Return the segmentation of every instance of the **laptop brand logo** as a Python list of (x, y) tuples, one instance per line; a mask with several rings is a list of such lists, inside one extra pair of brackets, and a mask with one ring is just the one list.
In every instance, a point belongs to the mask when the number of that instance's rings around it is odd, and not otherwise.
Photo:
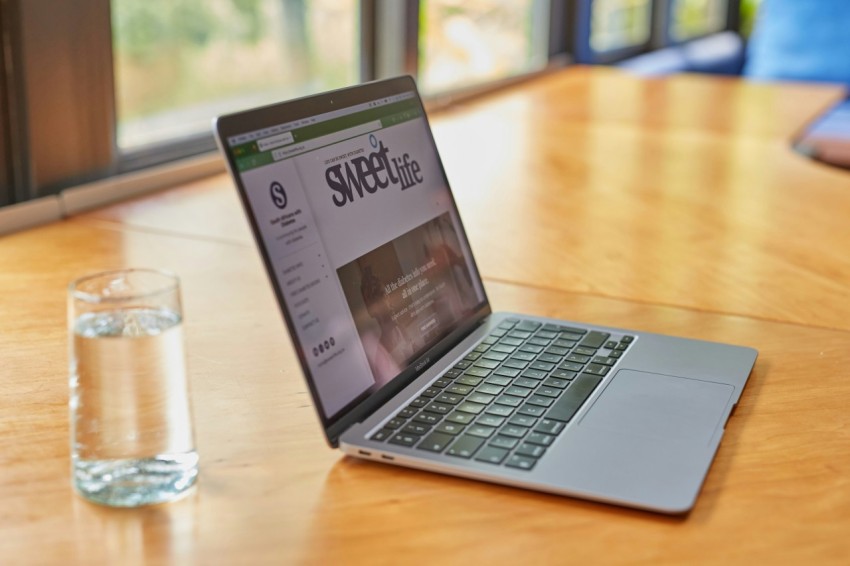
[(400, 157), (389, 157), (390, 150), (382, 141), (378, 141), (373, 134), (369, 136), (370, 145), (377, 150), (366, 156), (354, 157), (348, 161), (332, 165), (326, 169), (325, 176), (328, 185), (333, 192), (332, 199), (337, 208), (355, 200), (355, 195), (360, 198), (391, 186), (400, 186), (402, 191), (424, 182), (420, 164), (407, 153), (403, 153)]

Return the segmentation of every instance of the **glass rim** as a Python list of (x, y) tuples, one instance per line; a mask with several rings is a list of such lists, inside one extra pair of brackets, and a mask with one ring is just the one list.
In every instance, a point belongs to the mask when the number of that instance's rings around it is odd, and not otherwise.
[[(176, 273), (165, 269), (149, 268), (123, 268), (97, 272), (82, 276), (71, 281), (68, 285), (69, 295), (75, 299), (90, 303), (100, 303), (121, 302), (149, 298), (162, 294), (179, 290), (179, 278)], [(110, 296), (81, 290), (79, 286), (92, 280), (119, 274), (132, 274), (139, 273), (161, 276), (167, 279), (167, 283), (151, 291), (142, 291), (130, 295)]]

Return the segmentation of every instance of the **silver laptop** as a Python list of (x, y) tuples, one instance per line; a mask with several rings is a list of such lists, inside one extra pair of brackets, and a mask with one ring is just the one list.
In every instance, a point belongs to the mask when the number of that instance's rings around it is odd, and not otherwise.
[(214, 122), (218, 141), (232, 173), (329, 443), (351, 456), (518, 487), (668, 513), (681, 513), (691, 510), (758, 353), (754, 349), (517, 314), (492, 312), (413, 79), (403, 76), (220, 117)]

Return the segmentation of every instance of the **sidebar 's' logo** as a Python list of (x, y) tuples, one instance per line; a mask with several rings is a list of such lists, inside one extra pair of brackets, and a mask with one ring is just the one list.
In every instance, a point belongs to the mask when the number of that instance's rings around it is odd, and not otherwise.
[(285, 191), (283, 186), (277, 181), (273, 181), (270, 186), (270, 195), (272, 200), (276, 207), (280, 209), (284, 209), (287, 205), (288, 199)]

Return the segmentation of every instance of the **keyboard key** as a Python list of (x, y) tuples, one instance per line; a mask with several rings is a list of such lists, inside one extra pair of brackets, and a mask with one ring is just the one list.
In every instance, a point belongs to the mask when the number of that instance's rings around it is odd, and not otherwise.
[(620, 351), (612, 351), (609, 355), (609, 357), (616, 359), (617, 359), (621, 358), (622, 354), (622, 352)]
[(393, 431), (385, 428), (380, 430), (373, 434), (370, 440), (378, 441), (382, 441), (387, 439), (391, 435)]
[(536, 444), (532, 444), (528, 442), (524, 442), (516, 449), (515, 454), (519, 455), (526, 456), (533, 458), (538, 458), (542, 456), (545, 452), (546, 448), (542, 446)]
[(463, 398), (463, 396), (444, 392), (436, 397), (435, 401), (452, 405), (458, 404)]
[(466, 431), (467, 434), (478, 437), (485, 438), (489, 438), (494, 433), (496, 429), (494, 427), (490, 427), (476, 424), (469, 427)]
[(628, 335), (621, 337), (620, 342), (623, 343), (629, 344), (634, 341), (634, 337), (629, 335)]
[(596, 331), (590, 331), (578, 345), (583, 346), (590, 348), (598, 349), (610, 338), (610, 334)]
[(475, 386), (482, 382), (484, 379), (470, 376), (462, 376), (454, 382), (458, 384), (471, 386)]
[(514, 338), (518, 338), (523, 340), (527, 339), (532, 336), (532, 333), (528, 331), (519, 330), (515, 330), (511, 332), (510, 332), (509, 336)]
[(456, 435), (462, 431), (466, 426), (457, 423), (451, 422), (447, 420), (437, 426), (434, 430), (442, 433), (452, 435)]
[(483, 353), (485, 352), (489, 349), (489, 345), (485, 344), (482, 343), (477, 346), (472, 350), (479, 353)]
[(481, 391), (477, 391), (466, 397), (467, 401), (474, 403), (479, 403), (485, 405), (491, 403), (495, 398), (495, 396), (488, 394), (479, 392)]
[(504, 389), (504, 387), (499, 386), (486, 383), (476, 388), (478, 392), (491, 395), (497, 395), (501, 393)]
[(466, 369), (472, 365), (472, 362), (462, 360), (462, 361), (457, 362), (453, 367), (456, 369), (462, 370)]
[(576, 342), (571, 340), (566, 340), (562, 338), (557, 340), (552, 343), (552, 347), (556, 347), (568, 350), (575, 346)]
[(531, 364), (530, 369), (536, 369), (541, 371), (548, 372), (555, 368), (555, 364), (543, 361), (536, 361)]
[(512, 385), (505, 390), (505, 394), (523, 398), (527, 397), (532, 393), (532, 389), (515, 385)]
[(607, 366), (599, 364), (590, 363), (584, 371), (587, 373), (594, 375), (605, 376), (609, 372), (611, 368)]
[(442, 377), (433, 382), (432, 385), (433, 387), (444, 388), (450, 385), (452, 381), (448, 378)]
[(464, 360), (473, 361), (477, 360), (481, 355), (480, 353), (474, 352), (469, 352), (464, 358)]
[(546, 347), (544, 346), (548, 346), (551, 341), (551, 340), (538, 337), (535, 337), (528, 340), (528, 343), (531, 344)]
[(536, 356), (533, 353), (521, 351), (518, 351), (512, 355), (512, 359), (520, 360), (530, 362), (534, 360)]
[(449, 434), (434, 432), (425, 437), (418, 447), (420, 449), (438, 453), (443, 451), (450, 442), (454, 440), (455, 437)]
[(430, 387), (426, 389), (421, 393), (421, 396), (429, 398), (433, 398), (434, 397), (440, 393), (440, 388)]
[(544, 371), (536, 369), (529, 369), (524, 371), (521, 375), (528, 378), (535, 379), (539, 380), (545, 378), (547, 375), (547, 371)]
[(608, 366), (612, 366), (616, 363), (616, 359), (614, 358), (603, 356), (595, 356), (592, 361), (594, 363), (600, 364)]
[(568, 361), (583, 364), (588, 362), (591, 358), (590, 356), (572, 353), (574, 354), (567, 355), (566, 360)]
[[(523, 368), (502, 367), (494, 372), (494, 375), (511, 378), (513, 378), (520, 374), (520, 370)], [(522, 363), (525, 364), (525, 362)]]
[(597, 350), (595, 349), (582, 346), (575, 348), (574, 353), (583, 355), (592, 356), (596, 354)]
[(559, 329), (563, 333), (570, 333), (574, 334), (583, 335), (587, 333), (587, 330), (580, 328), (563, 326)]
[(465, 395), (472, 391), (472, 386), (455, 383), (445, 389), (446, 392), (458, 395)]
[(443, 377), (448, 378), (453, 378), (458, 376), (462, 373), (461, 370), (452, 368), (452, 369), (447, 370), (443, 375)]
[(623, 343), (619, 343), (615, 349), (617, 351), (624, 351), (628, 348), (629, 344)]
[(469, 459), (480, 447), (484, 443), (485, 439), (467, 435), (463, 435), (456, 440), (449, 448), (446, 454), (453, 456)]
[(423, 435), (431, 430), (431, 425), (424, 424), (415, 422), (411, 422), (403, 427), (401, 431), (409, 434), (418, 435)]
[(516, 454), (509, 457), (505, 464), (505, 465), (509, 467), (516, 468), (524, 470), (531, 470), (536, 464), (537, 460), (533, 458)]
[(491, 350), (485, 354), (484, 353), (483, 359), (488, 360), (492, 360), (495, 362), (502, 362), (508, 359), (508, 355), (500, 352), (495, 352)]
[(559, 369), (562, 369), (566, 371), (573, 372), (577, 372), (582, 370), (585, 364), (581, 363), (567, 361), (559, 365)]
[(538, 406), (545, 407), (549, 407), (554, 401), (555, 399), (539, 395), (534, 395), (528, 400), (528, 404)]
[(608, 349), (612, 349), (616, 348), (617, 344), (617, 342), (615, 341), (607, 341), (604, 346), (604, 348)]
[(525, 415), (518, 415), (520, 414), (514, 416), (510, 419), (509, 424), (526, 427), (532, 427), (536, 424), (538, 420), (537, 418)]
[(480, 359), (475, 363), (475, 367), (480, 368), (490, 369), (494, 369), (499, 366), (499, 362), (497, 361), (484, 359)]
[(516, 346), (512, 346), (504, 343), (504, 341), (492, 347), (491, 351), (503, 353), (512, 354), (516, 350)]
[(502, 405), (514, 408), (519, 406), (523, 402), (522, 398), (517, 397), (505, 394), (504, 394), (495, 400), (496, 405)]
[(400, 432), (398, 433), (389, 440), (390, 443), (409, 447), (415, 445), (422, 437), (418, 436)]
[(570, 384), (569, 380), (556, 378), (554, 377), (550, 377), (543, 382), (543, 385), (549, 387), (554, 387), (560, 389), (566, 388)]
[(562, 356), (547, 353), (543, 353), (538, 356), (538, 361), (551, 363), (556, 364), (562, 362)]
[(546, 415), (547, 419), (569, 422), (581, 406), (589, 397), (601, 381), (601, 377), (588, 374), (582, 372), (574, 381), (564, 392), (564, 393), (549, 410)]
[(415, 415), (418, 411), (416, 408), (408, 406), (398, 413), (398, 417), (407, 419)]
[(543, 418), (535, 428), (534, 431), (538, 433), (548, 434), (555, 435), (559, 433), (564, 429), (566, 425), (560, 421)]
[(571, 380), (577, 375), (576, 371), (572, 371), (564, 369), (559, 368), (554, 370), (550, 373), (550, 377), (560, 379), (567, 380)]
[(541, 395), (546, 397), (557, 398), (562, 393), (562, 389), (544, 385), (540, 387), (534, 392), (538, 395)]
[(500, 435), (513, 438), (522, 438), (527, 433), (529, 429), (525, 427), (509, 424), (502, 427), (499, 432)]
[[(495, 373), (499, 373), (502, 369), (511, 368), (517, 370), (516, 376), (519, 372), (519, 370), (525, 369), (528, 365), (528, 363), (530, 362), (515, 358), (511, 358), (504, 363), (502, 368)], [(499, 375), (504, 375), (503, 373)]]
[(485, 414), (478, 418), (476, 424), (487, 426), (497, 427), (502, 425), (505, 421), (505, 417), (501, 417), (493, 415)]
[(553, 441), (555, 437), (553, 435), (545, 434), (538, 432), (532, 432), (526, 437), (526, 442), (534, 444), (538, 444), (542, 446), (546, 447), (550, 446)]
[(519, 443), (519, 439), (515, 438), (508, 437), (502, 436), (495, 436), (489, 443), (490, 446), (506, 449), (512, 449)]
[(409, 407), (420, 408), (426, 406), (430, 401), (430, 399), (425, 397), (419, 397), (410, 403)]
[(549, 340), (550, 340), (556, 337), (560, 333), (546, 330), (539, 330), (535, 335), (535, 336)]
[(523, 344), (524, 340), (518, 338), (506, 337), (500, 341), (500, 344), (503, 344), (507, 346), (515, 348)]
[(453, 408), (452, 405), (447, 404), (438, 402), (433, 402), (424, 408), (423, 411), (431, 413), (435, 413), (441, 415), (447, 414), (452, 411)]
[(487, 405), (466, 401), (457, 406), (457, 410), (459, 411), (476, 415), (482, 412)]
[(385, 423), (384, 427), (393, 430), (400, 428), (404, 424), (405, 420), (398, 418), (394, 418)]
[(492, 376), (486, 380), (485, 383), (493, 385), (501, 386), (505, 386), (511, 383), (512, 381), (511, 377), (497, 376)]
[(475, 377), (479, 377), (483, 378), (489, 376), (492, 370), (486, 368), (480, 367), (472, 367), (465, 371), (464, 375)]
[(475, 417), (473, 414), (456, 411), (447, 417), (446, 416), (446, 421), (462, 425), (466, 425), (473, 421)]
[(533, 388), (537, 386), (540, 382), (538, 380), (532, 379), (525, 377), (520, 377), (513, 381), (514, 385), (519, 386), (525, 388)]
[(518, 330), (522, 330), (532, 332), (537, 330), (542, 327), (542, 323), (534, 321), (528, 320), (522, 320), (514, 327)]
[(570, 350), (569, 348), (559, 347), (555, 346), (551, 346), (545, 350), (545, 353), (551, 355), (562, 356), (566, 355)]
[(527, 344), (518, 349), (522, 352), (525, 352), (533, 354), (538, 354), (544, 350), (544, 346), (539, 346)]
[(487, 446), (480, 450), (474, 460), (498, 465), (501, 464), (509, 452), (507, 449), (499, 448), (491, 446)]
[(507, 417), (513, 414), (515, 408), (511, 406), (505, 405), (500, 405), (498, 404), (489, 406), (485, 412), (487, 414), (502, 417)]
[(413, 418), (413, 421), (430, 425), (435, 424), (441, 420), (441, 416), (436, 414), (424, 412), (419, 414)]
[(517, 412), (520, 414), (536, 417), (539, 417), (545, 414), (546, 410), (546, 407), (539, 406), (526, 403)]

